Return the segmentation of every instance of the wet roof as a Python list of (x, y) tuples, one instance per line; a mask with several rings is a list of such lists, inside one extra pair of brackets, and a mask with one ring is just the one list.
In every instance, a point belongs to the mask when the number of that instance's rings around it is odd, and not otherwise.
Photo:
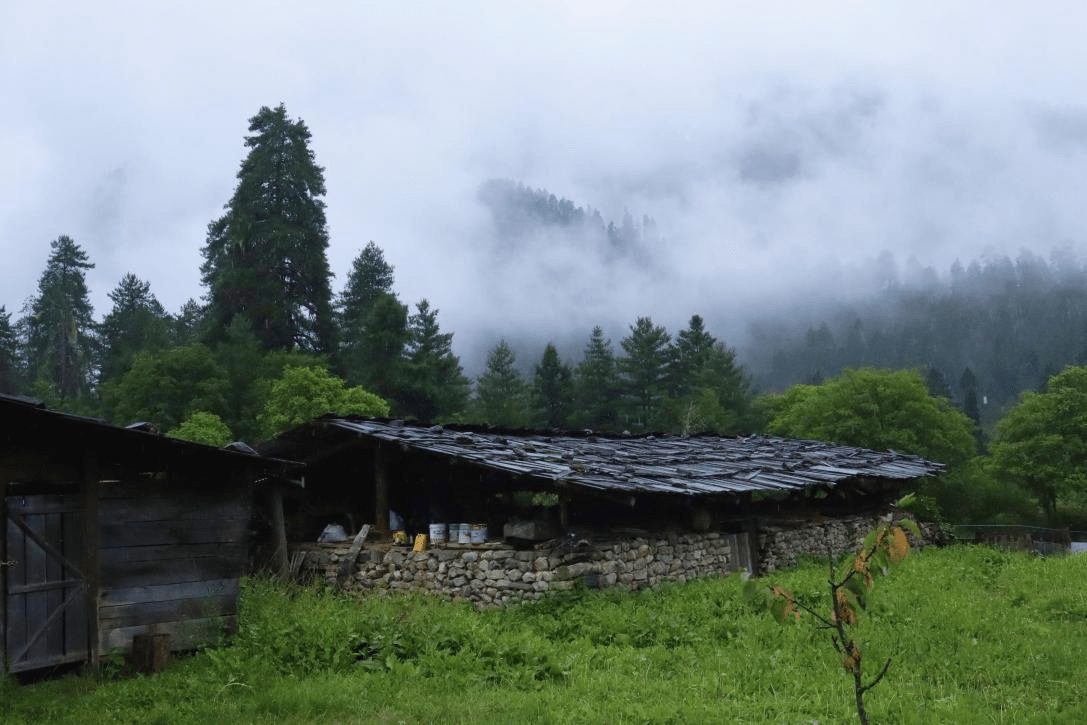
[(887, 451), (881, 452), (814, 441), (763, 437), (729, 437), (705, 434), (690, 436), (650, 435), (641, 436), (515, 431), (497, 431), (463, 426), (429, 426), (396, 420), (326, 416), (289, 431), (259, 447), (262, 454), (307, 461), (358, 439), (390, 443), (404, 449), (436, 455), (516, 476), (610, 492), (651, 493), (689, 496), (794, 490), (858, 479), (908, 480), (938, 474), (945, 466), (916, 456)]
[(0, 457), (15, 455), (30, 449), (48, 450), (54, 458), (81, 460), (80, 449), (85, 447), (96, 451), (100, 457), (137, 466), (166, 466), (181, 460), (189, 460), (193, 466), (213, 464), (217, 466), (227, 465), (255, 471), (262, 470), (282, 476), (297, 475), (297, 463), (260, 457), (255, 450), (239, 441), (220, 448), (169, 437), (156, 432), (150, 423), (137, 423), (124, 427), (114, 426), (102, 419), (49, 410), (38, 400), (24, 396), (0, 394)]

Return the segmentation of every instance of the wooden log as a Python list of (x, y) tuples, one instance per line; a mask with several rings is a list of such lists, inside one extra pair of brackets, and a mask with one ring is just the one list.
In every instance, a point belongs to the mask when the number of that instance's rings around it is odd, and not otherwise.
[(133, 637), (131, 660), (135, 668), (140, 672), (146, 674), (152, 674), (164, 671), (170, 662), (170, 646), (171, 638), (169, 633), (156, 633), (154, 634), (138, 634)]
[(371, 528), (369, 524), (365, 524), (356, 535), (346, 555), (340, 559), (337, 575), (337, 583), (341, 583), (345, 577), (349, 575), (351, 569), (356, 562), (360, 550)]
[[(237, 630), (237, 614), (203, 619), (160, 623), (155, 626), (155, 634), (170, 634), (170, 649), (175, 652), (189, 650), (203, 646), (220, 642), (224, 636)], [(136, 626), (102, 630), (101, 650), (107, 652), (120, 648), (127, 650), (131, 648), (133, 638), (137, 635), (147, 633), (147, 626)]]

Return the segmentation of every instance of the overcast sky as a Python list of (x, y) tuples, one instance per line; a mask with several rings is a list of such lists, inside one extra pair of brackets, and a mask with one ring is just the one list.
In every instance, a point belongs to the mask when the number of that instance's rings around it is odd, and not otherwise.
[[(740, 321), (770, 300), (848, 287), (853, 273), (885, 249), (945, 272), (952, 259), (1087, 245), (1087, 46), (1081, 37), (1087, 10), (1078, 2), (604, 2), (384, 3), (360, 2), (5, 2), (0, 10), (0, 205), (0, 303), (16, 314), (34, 291), (54, 238), (67, 233), (86, 249), (97, 267), (87, 275), (97, 318), (108, 312), (107, 294), (127, 271), (145, 279), (170, 312), (203, 293), (198, 274), (206, 228), (232, 194), (250, 116), (279, 102), (309, 126), (318, 163), (325, 168), (334, 291), (340, 291), (351, 261), (370, 239), (378, 243), (396, 269), (396, 290), (407, 304), (428, 297), (459, 348), (529, 327), (546, 337), (572, 322), (586, 337), (596, 323), (617, 341), (639, 314), (677, 330), (697, 311), (723, 336), (739, 336)], [(508, 177), (598, 209), (607, 217), (651, 215), (668, 241), (651, 270), (620, 274), (582, 264), (573, 292), (538, 274), (536, 258), (491, 264), (488, 218), (474, 196), (480, 181)]]

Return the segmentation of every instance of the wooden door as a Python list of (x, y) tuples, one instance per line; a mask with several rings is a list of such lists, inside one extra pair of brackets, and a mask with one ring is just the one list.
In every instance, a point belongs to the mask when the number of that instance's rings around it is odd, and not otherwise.
[(85, 578), (81, 570), (82, 544), (82, 515), (79, 495), (25, 495), (5, 498), (6, 557), (12, 563), (3, 569), (7, 581), (4, 631), (8, 670), (13, 673), (87, 659), (88, 654), (87, 609)]

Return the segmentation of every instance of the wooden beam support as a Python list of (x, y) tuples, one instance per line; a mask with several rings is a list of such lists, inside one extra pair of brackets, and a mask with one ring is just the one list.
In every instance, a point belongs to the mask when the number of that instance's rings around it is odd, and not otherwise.
[(273, 532), (275, 544), (275, 552), (273, 558), (279, 577), (285, 579), (289, 576), (288, 544), (285, 527), (285, 518), (284, 514), (282, 489), (279, 483), (272, 483), (269, 487), (268, 501), (271, 511), (273, 523)]
[(375, 449), (374, 465), (375, 503), (375, 528), (384, 540), (392, 535), (389, 526), (389, 515), (390, 511), (388, 477), (388, 452), (385, 447), (378, 445)]
[(99, 614), (98, 603), (100, 588), (99, 533), (99, 492), (98, 460), (93, 450), (86, 449), (84, 453), (81, 479), (83, 555), (82, 567), (85, 574), (86, 607), (89, 665), (93, 667), (98, 665), (101, 654), (99, 639)]
[(7, 620), (6, 605), (7, 601), (8, 571), (12, 567), (7, 557), (6, 495), (8, 479), (6, 471), (0, 465), (0, 676), (7, 672), (7, 655), (6, 651), (7, 633), (6, 624)]

